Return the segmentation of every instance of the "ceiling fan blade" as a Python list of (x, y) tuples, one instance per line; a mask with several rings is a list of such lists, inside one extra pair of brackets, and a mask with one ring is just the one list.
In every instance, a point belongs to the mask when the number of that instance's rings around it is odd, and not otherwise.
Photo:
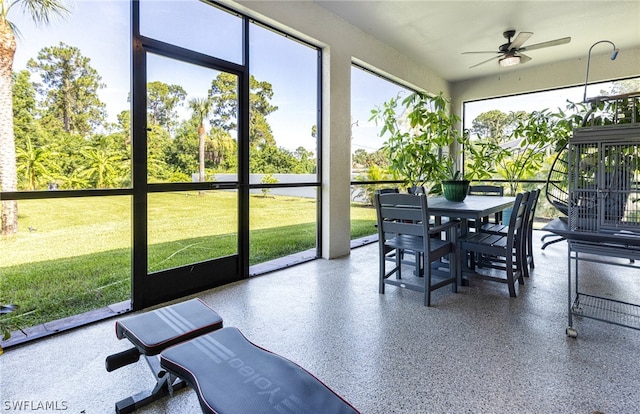
[(512, 50), (517, 49), (525, 43), (533, 34), (532, 32), (520, 32), (516, 37), (510, 44), (508, 50)]
[(496, 51), (469, 51), (467, 52), (462, 52), (461, 54), (465, 55), (466, 54), (499, 54), (504, 52)]
[(522, 47), (517, 50), (522, 51), (529, 51), (548, 47), (560, 45), (568, 43), (571, 41), (571, 37), (564, 37), (566, 38), (562, 38), (546, 42), (544, 42), (528, 46)]
[(487, 63), (498, 58), (502, 57), (503, 56), (502, 54), (497, 56), (496, 56), (481, 62), (469, 67), (469, 69), (474, 68), (481, 65), (485, 63)]
[(517, 55), (521, 57), (520, 64), (521, 64), (525, 63), (531, 60), (532, 58), (522, 53), (518, 52), (518, 54)]

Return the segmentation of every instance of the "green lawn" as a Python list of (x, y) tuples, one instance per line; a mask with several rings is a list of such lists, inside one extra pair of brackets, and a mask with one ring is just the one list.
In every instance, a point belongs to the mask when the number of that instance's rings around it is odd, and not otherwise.
[[(131, 258), (131, 198), (127, 196), (107, 197), (37, 200), (23, 200), (19, 202), (19, 233), (14, 236), (0, 238), (0, 302), (19, 304), (20, 310), (11, 316), (13, 322), (26, 327), (74, 315), (130, 298)], [(150, 194), (149, 199), (149, 217), (148, 234), (150, 271), (157, 271), (235, 253), (237, 242), (236, 193), (217, 191), (200, 196), (195, 193)], [(314, 247), (316, 243), (316, 200), (279, 196), (252, 196), (250, 223), (251, 264), (256, 264)], [(375, 209), (353, 203), (351, 210), (352, 239), (375, 233)]]

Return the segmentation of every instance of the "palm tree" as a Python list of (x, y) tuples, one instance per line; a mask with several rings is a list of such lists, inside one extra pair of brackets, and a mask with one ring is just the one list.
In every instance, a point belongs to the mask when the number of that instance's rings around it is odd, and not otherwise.
[(33, 145), (30, 138), (27, 138), (25, 149), (17, 148), (17, 171), (23, 171), (28, 190), (37, 190), (40, 182), (51, 177), (50, 172), (60, 168), (54, 163), (50, 163), (50, 157), (56, 154), (44, 147), (38, 147)]
[[(34, 22), (38, 24), (47, 24), (53, 15), (65, 16), (69, 11), (60, 0), (0, 0), (0, 191), (8, 192), (17, 190), (17, 172), (15, 142), (13, 127), (12, 86), (12, 72), (14, 56), (16, 48), (16, 41), (15, 37), (17, 29), (7, 18), (9, 12), (16, 6), (22, 7), (24, 11), (29, 13)], [(13, 234), (17, 232), (18, 223), (17, 200), (1, 201), (1, 234)]]
[(86, 147), (81, 151), (86, 161), (87, 165), (82, 171), (82, 176), (88, 178), (91, 182), (95, 183), (96, 188), (108, 188), (114, 186), (121, 177), (118, 167), (123, 158), (118, 154), (113, 154), (108, 150), (102, 148)]
[(198, 121), (199, 152), (198, 156), (199, 164), (199, 182), (203, 182), (206, 180), (205, 175), (205, 146), (206, 132), (204, 126), (204, 122), (211, 112), (212, 102), (206, 98), (194, 98), (189, 101), (189, 106), (193, 113), (194, 118)]

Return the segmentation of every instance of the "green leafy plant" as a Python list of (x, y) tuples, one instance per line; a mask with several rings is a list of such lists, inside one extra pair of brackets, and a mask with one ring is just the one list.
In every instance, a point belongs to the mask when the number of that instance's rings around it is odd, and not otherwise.
[[(263, 184), (275, 184), (279, 182), (279, 180), (271, 174), (266, 174), (262, 177), (261, 182)], [(261, 189), (262, 193), (262, 196), (265, 197), (270, 193), (271, 189), (269, 188), (263, 188)]]
[(469, 180), (481, 180), (490, 179), (496, 172), (495, 165), (507, 152), (499, 145), (493, 142), (484, 142), (476, 143), (468, 140), (465, 147), (470, 156), (465, 158), (464, 177)]
[(511, 137), (510, 145), (504, 145), (496, 158), (497, 172), (507, 180), (510, 194), (515, 195), (518, 190), (519, 182), (534, 176), (541, 167), (548, 153), (553, 150), (553, 144), (559, 141), (566, 141), (571, 133), (571, 121), (566, 120), (566, 116), (563, 112), (553, 113), (545, 109), (540, 111), (534, 111), (525, 117), (519, 118), (513, 131)]
[[(5, 341), (10, 339), (13, 330), (20, 330), (25, 336), (26, 334), (20, 327), (8, 320), (2, 315), (5, 315), (13, 312), (19, 308), (17, 305), (9, 304), (0, 305), (0, 317), (2, 317), (0, 320), (0, 328), (2, 335), (2, 340)], [(0, 345), (0, 355), (4, 352)]]
[[(374, 201), (374, 195), (376, 190), (388, 187), (388, 184), (365, 184), (361, 185), (355, 185), (351, 193), (354, 198), (366, 200), (367, 204), (372, 206)], [(383, 168), (375, 164), (371, 164), (368, 168), (365, 174), (361, 174), (356, 177), (355, 181), (365, 182), (368, 181), (378, 181), (387, 180), (389, 176), (388, 172)]]
[(443, 177), (443, 181), (460, 181), (468, 179), (466, 176), (463, 176), (462, 171), (458, 169), (456, 160), (452, 157), (448, 156), (443, 158), (442, 162), (443, 162), (445, 170), (445, 174)]
[(413, 187), (429, 185), (432, 191), (438, 189), (440, 182), (449, 176), (447, 160), (451, 145), (457, 144), (463, 144), (465, 140), (465, 135), (460, 133), (455, 126), (461, 121), (459, 117), (449, 112), (449, 102), (442, 93), (433, 96), (423, 92), (415, 92), (403, 99), (399, 95), (373, 110), (370, 120), (382, 125), (379, 135), (383, 137), (388, 137), (383, 147), (390, 155), (390, 169), (396, 178), (404, 180), (406, 185)]

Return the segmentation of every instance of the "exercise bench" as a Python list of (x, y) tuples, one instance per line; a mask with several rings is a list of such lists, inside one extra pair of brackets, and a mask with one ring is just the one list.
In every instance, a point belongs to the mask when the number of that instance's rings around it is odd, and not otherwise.
[(142, 392), (117, 402), (115, 407), (116, 413), (123, 414), (130, 413), (141, 407), (169, 394), (185, 385), (184, 381), (166, 372), (160, 365), (159, 353), (172, 346), (222, 328), (223, 320), (218, 314), (199, 299), (194, 299), (168, 306), (117, 321), (115, 325), (117, 339), (127, 339), (132, 343), (133, 348), (108, 356), (105, 362), (106, 370), (109, 372), (138, 361), (141, 355), (144, 356), (156, 380), (156, 384), (152, 390)]
[(305, 369), (283, 357), (258, 346), (249, 341), (237, 328), (227, 327), (165, 349), (160, 355), (160, 363), (162, 368), (187, 382), (196, 391), (203, 414), (353, 414), (358, 412), (355, 408)]

